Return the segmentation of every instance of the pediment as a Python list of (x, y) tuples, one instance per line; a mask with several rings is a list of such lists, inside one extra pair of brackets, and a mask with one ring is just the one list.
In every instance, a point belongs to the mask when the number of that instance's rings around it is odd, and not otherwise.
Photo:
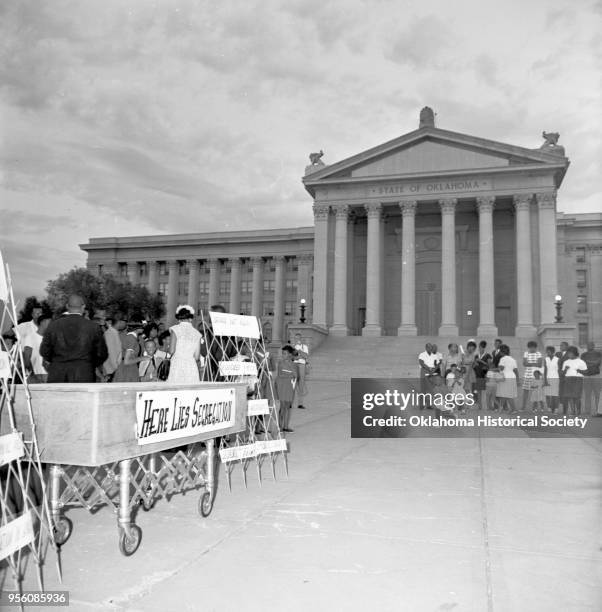
[(488, 140), (436, 128), (431, 127), (420, 129), (331, 165), (316, 167), (310, 167), (304, 179), (305, 186), (317, 185), (322, 182), (365, 180), (370, 178), (414, 176), (422, 174), (428, 175), (458, 172), (485, 171), (492, 169), (503, 171), (526, 166), (549, 166), (555, 168), (568, 165), (567, 157), (538, 149), (530, 149)]

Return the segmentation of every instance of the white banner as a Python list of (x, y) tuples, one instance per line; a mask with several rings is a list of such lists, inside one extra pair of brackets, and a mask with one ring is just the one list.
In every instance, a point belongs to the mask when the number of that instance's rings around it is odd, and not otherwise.
[(241, 460), (254, 457), (258, 455), (278, 452), (287, 451), (287, 443), (286, 439), (278, 439), (276, 440), (271, 440), (257, 441), (253, 443), (240, 446), (221, 449), (219, 452), (222, 463), (227, 463), (232, 461)]
[(255, 400), (248, 400), (247, 405), (247, 412), (248, 416), (268, 415), (270, 411), (268, 401), (267, 399), (257, 399)]
[(257, 376), (258, 372), (257, 365), (253, 362), (248, 362), (234, 360), (230, 361), (219, 361), (219, 371), (222, 376)]
[(0, 300), (7, 302), (8, 300), (8, 288), (6, 275), (6, 271), (1, 251), (0, 252)]
[(9, 357), (9, 355), (7, 352), (0, 350), (0, 379), (8, 379), (12, 377)]
[(210, 315), (214, 336), (231, 336), (243, 338), (248, 338), (259, 339), (260, 335), (258, 322), (256, 316), (239, 315), (227, 313), (209, 312)]
[(21, 516), (0, 527), (0, 561), (32, 542), (34, 537), (31, 509)]
[(12, 433), (0, 436), (0, 466), (4, 465), (23, 456), (25, 452), (22, 439), (22, 434), (19, 432), (14, 432)]
[(218, 389), (147, 391), (137, 393), (136, 402), (137, 432), (138, 444), (143, 445), (168, 440), (172, 440), (205, 433), (223, 430), (234, 425), (237, 406), (235, 388), (220, 388)]

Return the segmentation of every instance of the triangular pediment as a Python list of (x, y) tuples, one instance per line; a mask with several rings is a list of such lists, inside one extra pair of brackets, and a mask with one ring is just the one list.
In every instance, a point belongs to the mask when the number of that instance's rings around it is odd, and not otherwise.
[(431, 127), (420, 129), (331, 165), (311, 167), (311, 171), (306, 174), (304, 181), (307, 187), (324, 182), (330, 183), (337, 180), (365, 180), (370, 178), (415, 176), (421, 174), (427, 175), (463, 172), (476, 172), (494, 169), (502, 171), (523, 166), (568, 166), (568, 161), (562, 153), (545, 151), (541, 149), (529, 149)]

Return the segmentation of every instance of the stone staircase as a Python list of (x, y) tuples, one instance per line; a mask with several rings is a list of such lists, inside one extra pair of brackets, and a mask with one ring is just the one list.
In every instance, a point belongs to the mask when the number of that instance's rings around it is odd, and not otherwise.
[[(423, 351), (426, 343), (435, 341), (441, 354), (446, 354), (448, 344), (453, 341), (465, 345), (470, 337), (459, 337), (453, 338), (439, 337), (435, 338), (423, 336), (413, 337), (384, 336), (380, 337), (361, 337), (357, 336), (343, 337), (330, 336), (310, 355), (311, 371), (309, 378), (316, 380), (348, 380), (353, 377), (368, 377), (395, 378), (415, 377), (419, 375), (417, 362), (418, 354)], [(513, 357), (517, 360), (520, 373), (522, 356), (525, 349), (518, 338), (511, 337), (502, 338), (509, 346)], [(493, 347), (493, 340), (488, 339), (488, 349)]]

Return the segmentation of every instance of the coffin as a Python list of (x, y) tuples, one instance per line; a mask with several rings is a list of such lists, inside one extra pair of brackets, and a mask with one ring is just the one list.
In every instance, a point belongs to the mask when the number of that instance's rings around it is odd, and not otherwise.
[[(75, 383), (71, 384), (42, 384), (30, 386), (31, 403), (41, 460), (46, 463), (96, 466), (243, 431), (246, 426), (247, 404), (245, 383), (201, 383), (194, 385), (159, 383)], [(31, 440), (31, 430), (27, 416), (27, 405), (24, 386), (18, 385), (16, 394), (15, 409), (18, 430), (24, 433), (24, 440)], [(0, 419), (0, 433), (10, 432), (7, 414)], [(225, 395), (230, 399), (227, 414), (223, 409), (223, 403), (214, 400)]]

